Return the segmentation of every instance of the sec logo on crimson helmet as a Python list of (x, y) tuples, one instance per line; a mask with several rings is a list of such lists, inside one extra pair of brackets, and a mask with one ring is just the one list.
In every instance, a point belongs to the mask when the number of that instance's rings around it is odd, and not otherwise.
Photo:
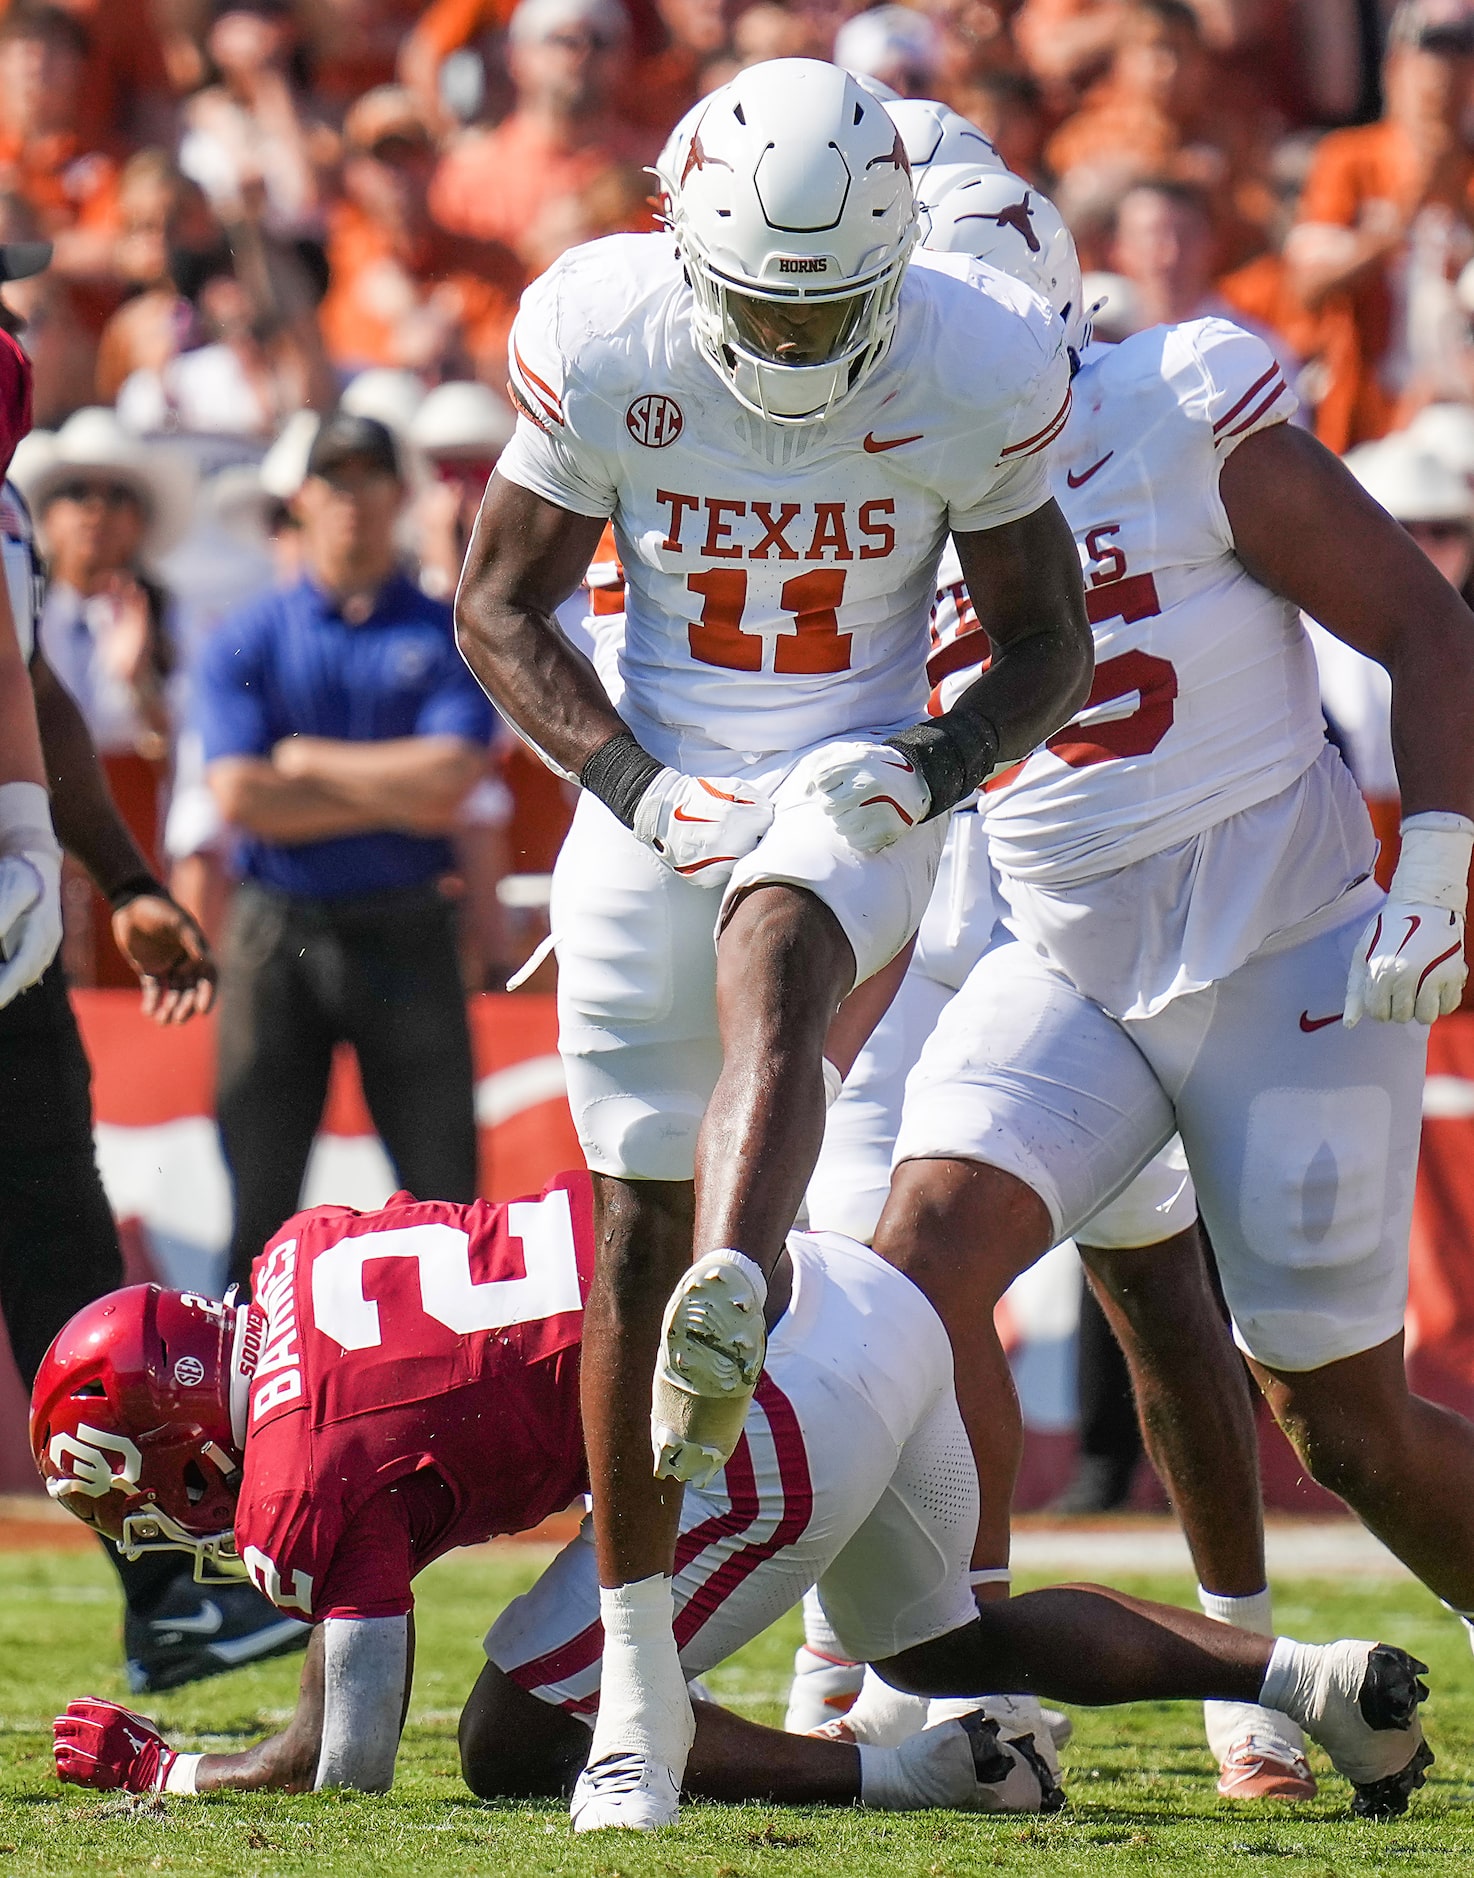
[(661, 394), (643, 394), (631, 403), (626, 413), (626, 427), (635, 441), (649, 448), (662, 448), (674, 442), (684, 428), (684, 415), (674, 399)]

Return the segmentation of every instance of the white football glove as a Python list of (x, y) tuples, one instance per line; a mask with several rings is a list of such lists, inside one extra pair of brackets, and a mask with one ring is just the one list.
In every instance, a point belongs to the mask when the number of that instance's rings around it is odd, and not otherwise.
[(35, 782), (12, 782), (0, 786), (0, 1008), (38, 981), (55, 955), (62, 936), (60, 881), (62, 855), (53, 830), (47, 791)]
[(882, 743), (854, 740), (831, 743), (810, 754), (795, 768), (794, 777), (808, 794), (817, 798), (849, 845), (862, 854), (875, 854), (896, 841), (925, 818), (930, 807), (930, 790), (913, 763), (902, 751)]
[(1474, 823), (1459, 815), (1434, 812), (1412, 816), (1403, 823), (1403, 847), (1386, 903), (1359, 940), (1350, 969), (1343, 1023), (1351, 1029), (1365, 1016), (1383, 1021), (1428, 1024), (1458, 1008), (1465, 982), (1464, 931), (1469, 864), (1474, 847)]
[(633, 832), (675, 873), (706, 886), (724, 887), (736, 862), (757, 846), (773, 820), (773, 808), (768, 799), (739, 781), (725, 778), (693, 777), (665, 767), (649, 783), (634, 813)]

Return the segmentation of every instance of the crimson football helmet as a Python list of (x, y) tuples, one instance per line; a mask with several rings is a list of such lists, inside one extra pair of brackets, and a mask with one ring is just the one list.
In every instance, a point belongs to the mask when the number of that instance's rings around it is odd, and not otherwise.
[(118, 1290), (88, 1304), (65, 1324), (43, 1359), (32, 1390), (30, 1447), (50, 1495), (133, 1558), (148, 1550), (183, 1550), (193, 1555), (195, 1579), (207, 1583), (210, 1567), (220, 1576), (240, 1577), (233, 1528), (244, 1446), (232, 1427), (231, 1382), (238, 1364), (248, 1313), (232, 1304), (148, 1284)]

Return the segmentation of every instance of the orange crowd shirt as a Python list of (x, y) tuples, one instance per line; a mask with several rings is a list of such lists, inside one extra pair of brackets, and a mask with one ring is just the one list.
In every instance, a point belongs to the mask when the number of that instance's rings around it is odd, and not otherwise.
[(579, 196), (610, 168), (624, 164), (642, 165), (652, 159), (651, 137), (611, 118), (597, 139), (571, 151), (561, 147), (530, 121), (515, 112), (494, 129), (470, 134), (442, 159), (431, 185), (429, 209), (444, 229), (480, 240), (497, 241), (521, 254), (547, 206), (560, 198)]

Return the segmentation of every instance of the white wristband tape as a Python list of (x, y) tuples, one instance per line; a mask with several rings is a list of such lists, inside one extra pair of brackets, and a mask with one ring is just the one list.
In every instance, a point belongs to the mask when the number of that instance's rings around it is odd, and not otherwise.
[(1004, 1567), (970, 1570), (968, 1576), (969, 1587), (975, 1588), (984, 1585), (1001, 1583), (1011, 1584), (1012, 1577), (1011, 1568)]
[(1474, 853), (1474, 822), (1452, 813), (1430, 812), (1407, 818), (1402, 825), (1402, 848), (1389, 890), (1390, 899), (1415, 905), (1434, 906), (1462, 917), (1466, 909), (1470, 863)]
[(194, 1796), (197, 1792), (197, 1779), (199, 1766), (204, 1756), (200, 1754), (181, 1754), (177, 1754), (169, 1767), (162, 1790), (167, 1794), (179, 1796)]
[(42, 851), (60, 850), (54, 830), (49, 793), (40, 784), (24, 781), (0, 784), (0, 847), (8, 851), (20, 844)]
[(838, 1099), (843, 1086), (843, 1076), (835, 1064), (826, 1057), (821, 1060), (821, 1068), (823, 1077), (826, 1111), (832, 1108)]

